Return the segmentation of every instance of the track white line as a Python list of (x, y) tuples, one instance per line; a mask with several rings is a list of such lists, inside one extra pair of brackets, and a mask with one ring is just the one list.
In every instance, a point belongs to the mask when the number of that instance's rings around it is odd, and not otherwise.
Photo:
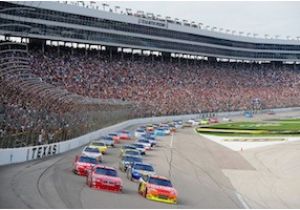
[(250, 207), (243, 198), (241, 194), (235, 191), (235, 194), (240, 202), (241, 202), (242, 206), (246, 209), (252, 209)]

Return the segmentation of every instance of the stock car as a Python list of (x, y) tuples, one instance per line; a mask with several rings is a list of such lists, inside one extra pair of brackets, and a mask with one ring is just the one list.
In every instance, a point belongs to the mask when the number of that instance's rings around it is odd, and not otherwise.
[(118, 133), (115, 132), (109, 133), (106, 135), (112, 137), (115, 143), (119, 143), (120, 137)]
[(231, 119), (227, 117), (223, 117), (222, 120), (224, 122), (231, 122), (232, 120)]
[(92, 141), (89, 146), (92, 146), (98, 148), (101, 153), (104, 154), (106, 153), (108, 148), (107, 147), (105, 143), (101, 141)]
[(176, 132), (177, 129), (176, 129), (175, 125), (171, 124), (168, 125), (168, 126), (170, 130), (170, 132)]
[(122, 181), (120, 177), (119, 177), (115, 168), (100, 165), (96, 165), (88, 171), (87, 178), (87, 185), (91, 188), (101, 189), (106, 190), (119, 192), (122, 191), (123, 187)]
[(151, 147), (152, 147), (157, 144), (157, 143), (156, 139), (154, 135), (148, 135), (150, 134), (146, 135), (142, 135), (141, 139), (146, 139), (150, 141), (151, 145)]
[(209, 120), (207, 119), (202, 119), (199, 121), (199, 125), (208, 125), (209, 124)]
[(172, 204), (176, 204), (177, 202), (177, 193), (176, 189), (172, 186), (172, 184), (170, 180), (164, 177), (155, 175), (146, 175), (148, 176), (144, 176), (140, 179), (140, 183), (138, 189), (139, 194), (150, 200), (158, 201)]
[(192, 126), (194, 126), (198, 125), (198, 122), (196, 120), (192, 119), (188, 120), (187, 122), (192, 124)]
[(99, 162), (95, 158), (84, 156), (83, 155), (79, 156), (77, 155), (73, 164), (73, 172), (78, 175), (82, 176), (86, 176), (87, 174), (87, 170), (91, 169), (93, 167), (97, 164), (99, 164)]
[(176, 129), (184, 127), (183, 126), (183, 122), (180, 120), (177, 120), (173, 121), (173, 123)]
[(142, 162), (142, 158), (134, 156), (125, 155), (124, 157), (123, 155), (119, 163), (119, 168), (121, 171), (126, 172), (127, 168), (135, 163), (140, 162)]
[(183, 123), (182, 127), (184, 128), (188, 127), (192, 127), (194, 125), (190, 122), (187, 121)]
[(218, 118), (214, 117), (213, 117), (209, 119), (209, 123), (219, 123), (219, 122)]
[(121, 156), (129, 155), (132, 156), (141, 157), (141, 152), (139, 150), (133, 149), (126, 149), (121, 152)]
[(146, 129), (149, 133), (150, 132), (154, 131), (154, 126), (150, 124), (149, 123), (146, 127)]
[(127, 145), (123, 145), (120, 150), (121, 152), (121, 154), (123, 154), (125, 150), (129, 149), (133, 149), (133, 150), (137, 148), (133, 145), (131, 145), (125, 144)]
[(139, 128), (135, 130), (134, 135), (136, 138), (140, 138), (143, 134), (146, 134), (146, 130), (142, 128)]
[(93, 146), (88, 146), (84, 147), (84, 148), (82, 152), (82, 155), (85, 156), (89, 157), (94, 158), (98, 161), (101, 162), (103, 161), (103, 156), (101, 152), (100, 153), (99, 149)]
[(105, 143), (106, 146), (114, 147), (115, 146), (115, 142), (113, 138), (114, 137), (108, 136), (101, 136), (99, 141)]
[(149, 140), (145, 139), (139, 139), (135, 142), (138, 143), (143, 144), (146, 150), (151, 150), (151, 142)]
[(118, 132), (120, 140), (130, 140), (131, 138), (131, 136), (130, 131), (124, 130)]
[(139, 150), (141, 153), (141, 155), (145, 155), (146, 154), (146, 150), (144, 145), (139, 143), (132, 143), (134, 144), (130, 144), (135, 147), (135, 149)]
[(153, 166), (151, 164), (143, 163), (134, 163), (132, 166), (128, 167), (127, 174), (127, 178), (131, 180), (132, 181), (139, 181), (142, 176), (150, 175), (154, 175), (155, 173)]
[(155, 128), (154, 135), (157, 136), (165, 136), (169, 134), (170, 134), (170, 130), (166, 129), (166, 127), (160, 127), (156, 129)]

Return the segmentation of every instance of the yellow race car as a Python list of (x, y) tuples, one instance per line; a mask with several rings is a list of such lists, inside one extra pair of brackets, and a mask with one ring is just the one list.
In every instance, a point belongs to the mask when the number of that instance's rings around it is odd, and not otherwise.
[(177, 193), (176, 189), (172, 186), (172, 184), (170, 180), (164, 177), (155, 175), (146, 175), (141, 178), (140, 183), (138, 189), (138, 193), (150, 200), (158, 201), (172, 204), (176, 204), (177, 202)]
[(106, 144), (104, 142), (98, 141), (92, 141), (90, 144), (90, 146), (92, 146), (96, 148), (103, 154), (104, 154), (106, 153), (108, 148)]

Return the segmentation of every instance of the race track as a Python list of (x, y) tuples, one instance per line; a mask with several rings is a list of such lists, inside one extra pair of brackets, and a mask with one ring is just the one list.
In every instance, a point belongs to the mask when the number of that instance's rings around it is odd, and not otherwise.
[[(115, 193), (91, 189), (86, 186), (84, 177), (80, 177), (72, 173), (72, 163), (76, 154), (80, 153), (81, 148), (64, 154), (49, 158), (16, 165), (6, 166), (0, 168), (0, 207), (3, 208), (246, 208), (247, 206), (240, 195), (234, 189), (230, 181), (224, 174), (223, 169), (255, 170), (238, 152), (232, 151), (220, 145), (205, 139), (196, 134), (192, 128), (180, 129), (174, 136), (173, 147), (173, 157), (170, 164), (171, 149), (170, 151), (170, 136), (161, 138), (158, 142), (158, 146), (152, 151), (147, 153), (144, 161), (154, 164), (157, 174), (167, 176), (171, 173), (171, 178), (174, 185), (178, 192), (178, 204), (174, 205), (166, 204), (147, 200), (137, 193), (138, 184), (129, 181), (123, 172), (119, 172), (124, 184), (124, 193)], [(104, 156), (104, 164), (111, 166), (118, 167), (119, 156), (120, 152), (118, 147), (109, 150), (108, 154)]]

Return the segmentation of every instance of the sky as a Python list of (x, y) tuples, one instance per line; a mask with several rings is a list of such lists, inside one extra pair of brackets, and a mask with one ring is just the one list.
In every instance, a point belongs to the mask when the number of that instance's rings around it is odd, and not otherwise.
[(173, 18), (185, 19), (191, 21), (200, 22), (206, 25), (215, 26), (219, 28), (229, 29), (239, 31), (257, 33), (261, 38), (266, 34), (273, 36), (280, 35), (280, 37), (285, 39), (288, 35), (293, 38), (300, 36), (300, 2), (294, 1), (274, 1), (276, 2), (268, 1), (189, 1), (98, 1), (97, 4), (108, 3), (112, 9), (115, 6), (120, 6), (125, 12), (125, 8), (132, 8), (134, 11), (139, 10), (156, 14), (160, 14), (164, 17), (169, 16)]

